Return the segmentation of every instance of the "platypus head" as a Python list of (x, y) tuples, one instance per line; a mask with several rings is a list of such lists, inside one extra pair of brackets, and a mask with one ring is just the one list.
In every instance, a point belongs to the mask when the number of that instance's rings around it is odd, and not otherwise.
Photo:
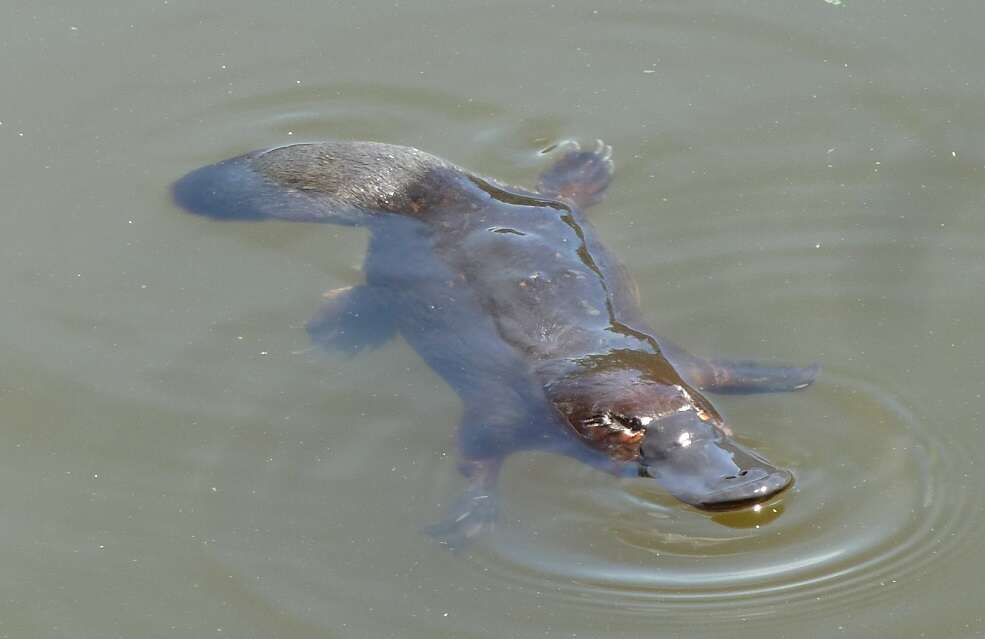
[(708, 421), (702, 420), (694, 410), (683, 410), (653, 420), (645, 427), (639, 449), (640, 474), (654, 479), (665, 489), (681, 501), (706, 510), (725, 510), (742, 508), (765, 500), (780, 492), (792, 484), (793, 476), (789, 471), (777, 468), (756, 452), (740, 444)]
[(566, 379), (549, 389), (557, 406), (577, 433), (591, 446), (606, 453), (611, 459), (637, 464), (639, 476), (652, 478), (679, 500), (704, 510), (727, 510), (743, 508), (767, 500), (793, 484), (793, 475), (788, 471), (775, 467), (759, 454), (736, 441), (720, 416), (704, 397), (677, 377), (666, 374), (662, 380), (635, 370), (610, 370), (586, 372)]

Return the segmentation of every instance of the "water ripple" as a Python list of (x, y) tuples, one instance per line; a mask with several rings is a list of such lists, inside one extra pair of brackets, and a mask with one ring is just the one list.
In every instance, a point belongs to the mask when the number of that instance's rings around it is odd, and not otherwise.
[(571, 483), (585, 487), (553, 514), (524, 513), (509, 519), (524, 522), (501, 529), (477, 558), (483, 568), (505, 582), (521, 584), (555, 599), (579, 605), (644, 613), (674, 612), (677, 618), (732, 618), (740, 608), (743, 618), (777, 614), (777, 606), (793, 607), (809, 600), (813, 612), (867, 601), (967, 543), (972, 521), (960, 514), (978, 509), (981, 496), (967, 484), (955, 485), (947, 471), (967, 465), (961, 450), (927, 428), (902, 401), (871, 384), (830, 373), (811, 392), (796, 395), (797, 412), (810, 416), (797, 425), (800, 444), (788, 444), (787, 459), (794, 459), (799, 483), (793, 492), (756, 512), (712, 516), (677, 505), (642, 480), (615, 483), (567, 466), (558, 472), (586, 474)]

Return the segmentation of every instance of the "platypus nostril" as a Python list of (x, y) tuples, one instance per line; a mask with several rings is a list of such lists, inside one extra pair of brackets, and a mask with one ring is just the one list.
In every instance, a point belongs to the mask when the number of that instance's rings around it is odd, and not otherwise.
[(712, 476), (718, 478), (717, 482), (710, 482), (709, 491), (693, 504), (704, 510), (716, 511), (741, 509), (764, 501), (781, 492), (794, 483), (793, 475), (788, 471), (778, 469), (770, 471), (760, 467), (753, 466), (745, 470), (734, 468), (730, 469), (735, 474)]

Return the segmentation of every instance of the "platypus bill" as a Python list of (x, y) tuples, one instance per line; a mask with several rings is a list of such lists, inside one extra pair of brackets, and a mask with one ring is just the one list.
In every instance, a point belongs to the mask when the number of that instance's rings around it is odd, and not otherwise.
[(611, 149), (600, 143), (591, 151), (567, 144), (531, 190), (502, 185), (417, 149), (371, 142), (328, 142), (294, 145), (249, 153), (188, 173), (172, 187), (176, 202), (189, 211), (223, 220), (277, 219), (365, 226), (371, 231), (363, 285), (333, 294), (307, 327), (315, 343), (355, 352), (401, 334), (462, 399), (465, 411), (457, 432), (466, 492), (431, 532), (445, 544), (460, 546), (493, 524), (496, 509), (495, 484), (504, 458), (520, 449), (548, 449), (571, 455), (615, 474), (650, 477), (679, 500), (705, 510), (739, 509), (768, 499), (792, 485), (794, 476), (734, 440), (730, 427), (702, 393), (746, 393), (798, 390), (814, 381), (818, 367), (786, 367), (696, 357), (656, 335), (641, 314), (636, 288), (620, 261), (603, 247), (583, 212), (601, 199), (612, 175)]

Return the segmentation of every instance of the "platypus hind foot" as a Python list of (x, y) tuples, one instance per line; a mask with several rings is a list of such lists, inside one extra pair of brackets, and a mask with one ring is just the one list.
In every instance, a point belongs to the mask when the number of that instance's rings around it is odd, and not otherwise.
[(374, 349), (389, 341), (396, 333), (396, 327), (384, 293), (366, 285), (331, 290), (324, 295), (326, 301), (307, 325), (307, 330), (313, 342), (325, 350), (342, 352), (348, 355), (354, 355), (366, 349)]

